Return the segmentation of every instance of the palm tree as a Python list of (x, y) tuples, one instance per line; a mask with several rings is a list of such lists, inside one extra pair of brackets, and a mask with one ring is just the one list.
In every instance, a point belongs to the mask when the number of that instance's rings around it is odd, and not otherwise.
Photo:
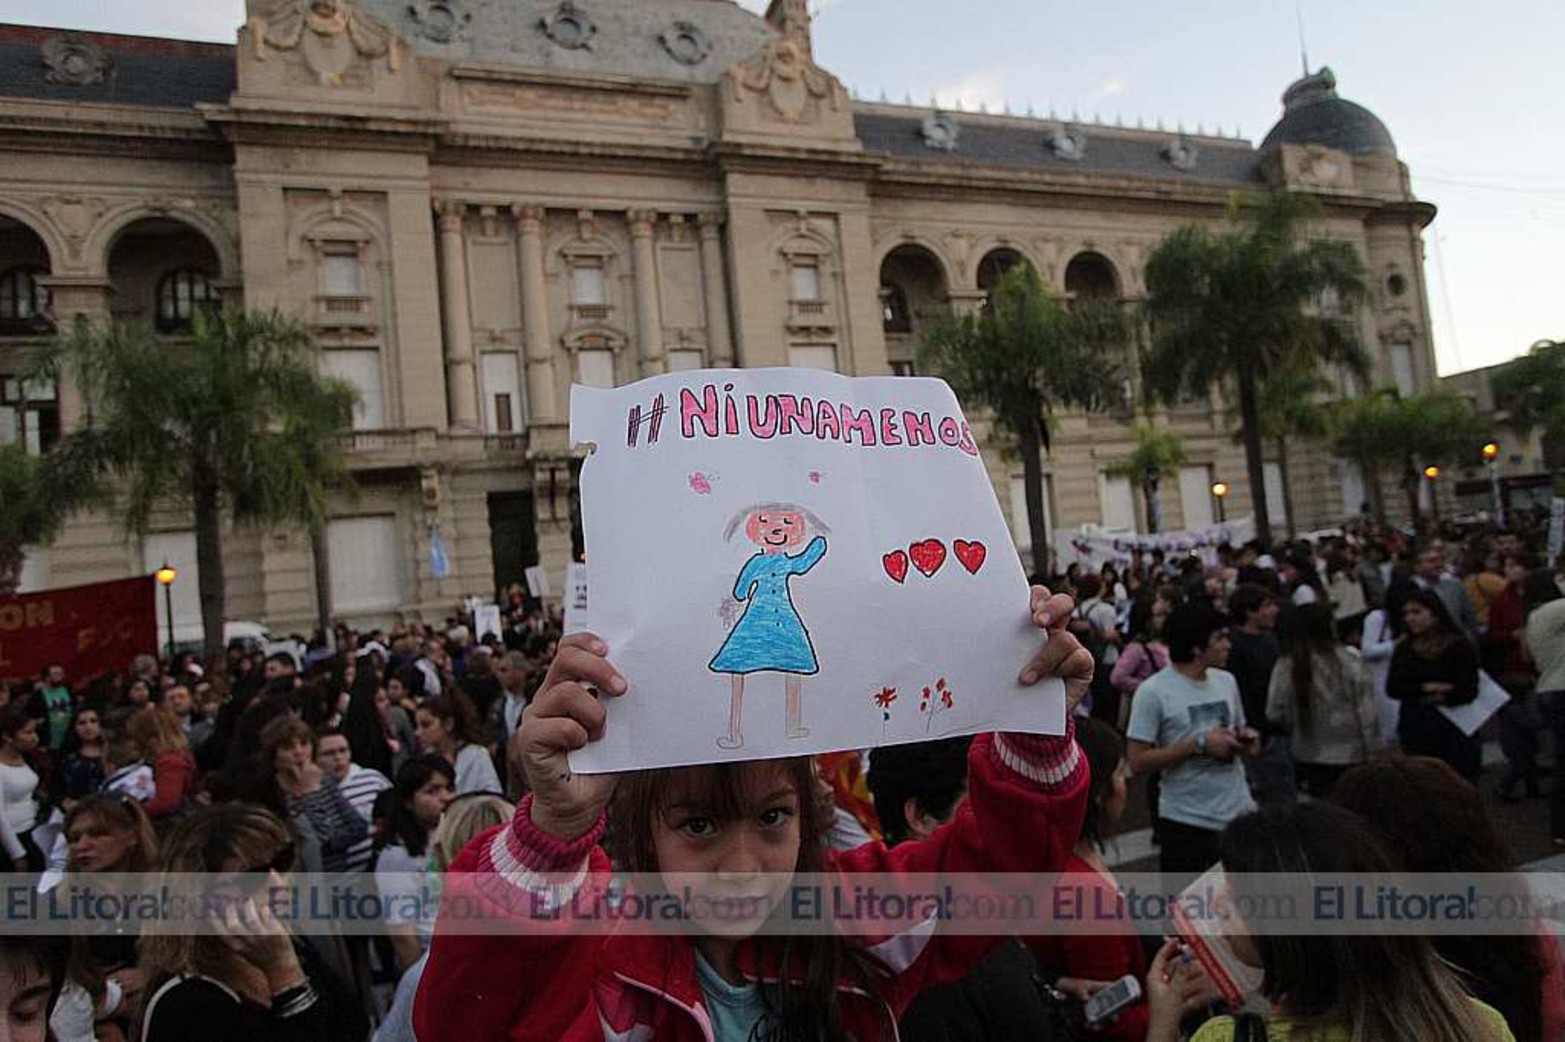
[(1369, 395), (1341, 400), (1332, 404), (1327, 412), (1327, 429), (1334, 454), (1356, 463), (1368, 487), (1372, 514), (1383, 520), (1385, 516), (1385, 505), (1381, 482), (1381, 469), (1398, 461), (1400, 449), (1393, 439), (1394, 413), (1397, 407), (1397, 397), (1394, 391), (1382, 390)]
[[(1354, 330), (1350, 309), (1365, 295), (1364, 269), (1353, 247), (1346, 242), (1301, 241), (1301, 223), (1317, 210), (1310, 199), (1277, 192), (1255, 203), (1237, 199), (1230, 212), (1230, 228), (1216, 232), (1199, 224), (1178, 228), (1155, 248), (1146, 263), (1147, 309), (1154, 340), (1143, 367), (1150, 390), (1171, 403), (1186, 393), (1205, 394), (1213, 385), (1227, 385), (1237, 393), (1248, 476), (1260, 541), (1269, 545), (1271, 533), (1264, 488), (1260, 389), (1271, 372), (1301, 365), (1305, 360), (1338, 364), (1361, 373), (1369, 363)], [(1343, 312), (1323, 305), (1335, 297)]]
[(1288, 450), (1290, 439), (1297, 438), (1314, 440), (1324, 438), (1327, 432), (1327, 413), (1318, 400), (1332, 390), (1331, 384), (1314, 369), (1288, 368), (1275, 370), (1268, 375), (1260, 390), (1260, 421), (1263, 439), (1272, 441), (1277, 458), (1286, 518), (1286, 532), (1290, 540), (1294, 538), (1296, 529)]
[(55, 456), (34, 457), (19, 443), (0, 443), (0, 597), (13, 595), (19, 587), (25, 547), (48, 544), (56, 538), (71, 512), (94, 499), (97, 484), (87, 475), (63, 473)]
[(303, 324), (278, 312), (198, 311), (188, 339), (159, 338), (143, 323), (78, 324), (44, 351), (38, 361), (39, 371), (70, 379), (80, 391), (91, 421), (62, 439), (52, 451), (65, 460), (124, 480), (123, 522), (129, 533), (145, 534), (153, 507), (172, 501), (188, 504), (194, 515), (201, 615), (208, 656), (222, 651), (226, 584), (221, 551), (225, 513), (239, 523), (324, 525), (329, 489), (350, 486), (339, 449), (339, 436), (349, 429), (356, 392), (349, 384), (320, 376), (314, 337)]
[(1162, 477), (1174, 472), (1184, 463), (1186, 456), (1181, 442), (1176, 434), (1145, 424), (1137, 424), (1135, 431), (1136, 446), (1125, 461), (1106, 469), (1105, 473), (1111, 477), (1125, 477), (1135, 482), (1143, 494), (1149, 531), (1155, 534), (1161, 530), (1161, 500), (1159, 488)]
[(1049, 418), (1057, 410), (1073, 406), (1095, 411), (1113, 407), (1123, 392), (1123, 378), (1117, 366), (1104, 360), (1119, 356), (1129, 339), (1129, 327), (1122, 308), (1115, 302), (1077, 301), (1072, 306), (1048, 292), (1031, 266), (1020, 264), (1003, 273), (979, 314), (948, 318), (935, 324), (919, 347), (920, 364), (944, 377), (963, 401), (991, 409), (998, 425), (1013, 436), (1023, 463), (1024, 489), (1035, 574), (1046, 575), (1049, 570), (1049, 540), (1043, 506), (1042, 456), (1050, 446)]
[(1399, 467), (1410, 518), (1419, 517), (1419, 491), (1423, 465), (1450, 466), (1465, 458), (1476, 458), (1478, 448), (1486, 439), (1486, 430), (1466, 399), (1444, 387), (1393, 401), (1384, 435)]

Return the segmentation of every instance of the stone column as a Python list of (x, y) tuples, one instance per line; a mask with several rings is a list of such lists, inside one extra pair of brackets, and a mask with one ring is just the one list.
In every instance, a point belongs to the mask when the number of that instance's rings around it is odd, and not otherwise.
[(470, 431), (480, 430), (477, 410), (478, 394), (469, 305), (469, 293), (464, 233), (465, 203), (458, 201), (445, 201), (437, 204), (440, 246), (442, 305), (448, 385), (450, 427)]
[(519, 242), (522, 304), (529, 422), (549, 423), (557, 420), (555, 373), (549, 322), (543, 234), (546, 209), (537, 205), (513, 206)]
[(658, 292), (654, 235), (658, 213), (652, 210), (632, 210), (627, 213), (633, 239), (636, 319), (641, 376), (662, 374), (666, 367), (662, 337), (662, 319)]
[[(111, 282), (105, 277), (44, 276), (42, 282), (50, 291), (52, 310), (60, 333), (68, 333), (79, 318), (94, 324), (106, 322), (111, 318), (110, 312)], [(69, 434), (80, 426), (86, 409), (80, 392), (72, 381), (65, 379), (56, 384), (56, 397), (61, 435)]]
[(703, 271), (705, 311), (709, 351), (708, 362), (715, 367), (729, 367), (735, 363), (731, 336), (726, 281), (721, 236), (721, 216), (714, 213), (703, 213), (698, 216), (702, 267)]

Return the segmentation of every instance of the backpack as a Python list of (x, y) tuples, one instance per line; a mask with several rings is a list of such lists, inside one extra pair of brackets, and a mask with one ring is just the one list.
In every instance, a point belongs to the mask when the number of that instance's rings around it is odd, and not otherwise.
[(1083, 703), (1093, 716), (1102, 719), (1113, 720), (1117, 718), (1117, 694), (1110, 682), (1112, 667), (1117, 658), (1117, 649), (1108, 643), (1102, 630), (1089, 616), (1092, 609), (1105, 602), (1095, 597), (1077, 606), (1067, 625), (1067, 631), (1074, 635), (1093, 657), (1094, 671), (1088, 697)]

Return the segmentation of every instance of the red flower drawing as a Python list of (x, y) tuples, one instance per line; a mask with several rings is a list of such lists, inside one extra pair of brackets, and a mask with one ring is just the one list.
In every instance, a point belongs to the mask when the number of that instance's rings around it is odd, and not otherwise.
[(937, 680), (933, 688), (923, 687), (919, 710), (926, 716), (925, 731), (926, 735), (930, 733), (935, 719), (942, 711), (953, 709), (954, 696), (947, 683), (946, 679), (942, 677)]
[(890, 707), (897, 699), (896, 688), (885, 687), (873, 697), (875, 704), (884, 709)]

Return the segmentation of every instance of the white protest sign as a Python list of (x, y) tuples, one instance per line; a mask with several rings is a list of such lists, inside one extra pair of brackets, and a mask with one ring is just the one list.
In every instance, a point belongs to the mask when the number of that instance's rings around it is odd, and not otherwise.
[(500, 608), (496, 605), (490, 604), (475, 604), (472, 609), (474, 624), (474, 639), (480, 641), (487, 635), (492, 633), (497, 637), (503, 637)]
[(582, 562), (572, 562), (567, 567), (565, 587), (564, 620), (564, 633), (568, 634), (591, 630), (588, 617), (587, 566)]
[(540, 564), (525, 568), (524, 573), (530, 595), (536, 599), (542, 599), (550, 596), (551, 591), (546, 571)]
[(1091, 526), (1055, 532), (1055, 541), (1059, 565), (1062, 569), (1074, 562), (1095, 570), (1106, 563), (1124, 564), (1131, 561), (1136, 550), (1145, 553), (1160, 551), (1167, 555), (1196, 551), (1209, 559), (1223, 543), (1237, 548), (1256, 537), (1253, 516), (1245, 517), (1199, 529), (1141, 535), (1133, 532), (1109, 530)]
[(610, 390), (573, 386), (570, 419), (573, 445), (593, 444), (581, 475), (584, 533), (591, 564), (592, 625), (629, 681), (629, 695), (608, 700), (606, 735), (572, 757), (573, 768), (588, 772), (796, 755), (997, 730), (1059, 734), (1064, 728), (1064, 690), (1058, 680), (1023, 689), (1016, 677), (1041, 640), (1030, 621), (1026, 580), (983, 464), (953, 393), (943, 381), (917, 378), (849, 378), (805, 368), (681, 372)]

